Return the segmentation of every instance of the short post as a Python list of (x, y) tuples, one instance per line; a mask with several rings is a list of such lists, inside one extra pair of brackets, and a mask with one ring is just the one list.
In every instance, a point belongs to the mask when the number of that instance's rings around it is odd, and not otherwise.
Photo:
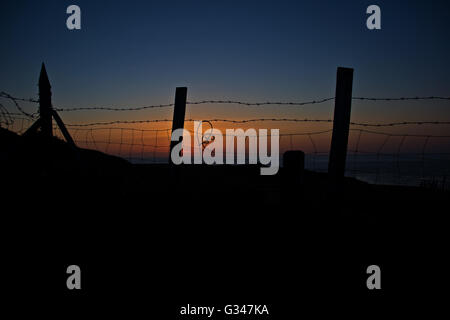
[[(184, 129), (185, 111), (186, 107), (187, 91), (187, 87), (177, 87), (176, 89), (175, 98), (173, 118), (172, 127), (172, 135), (176, 129)], [(180, 141), (172, 141), (171, 139), (169, 154), (169, 163), (172, 164), (171, 154), (173, 147)]]
[(46, 70), (44, 63), (42, 65), (39, 80), (39, 105), (40, 121), (41, 133), (43, 136), (48, 138), (53, 136), (52, 119), (51, 89), (51, 87)]
[(345, 172), (347, 151), (349, 131), (351, 110), (352, 95), (353, 69), (338, 67), (337, 71), (336, 86), (335, 103), (334, 120), (331, 145), (329, 159), (328, 172), (331, 179), (338, 181), (344, 177)]

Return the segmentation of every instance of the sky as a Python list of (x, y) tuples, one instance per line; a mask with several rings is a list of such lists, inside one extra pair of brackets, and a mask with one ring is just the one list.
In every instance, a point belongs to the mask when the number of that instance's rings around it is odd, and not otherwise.
[[(450, 96), (450, 63), (449, 58), (450, 3), (446, 1), (260, 1), (119, 1), (23, 1), (1, 1), (0, 8), (0, 36), (2, 40), (0, 55), (0, 90), (21, 97), (36, 97), (38, 77), (42, 61), (46, 64), (53, 90), (53, 104), (58, 107), (82, 107), (103, 106), (130, 107), (173, 102), (176, 86), (188, 86), (188, 100), (217, 99), (231, 99), (247, 101), (302, 101), (335, 96), (336, 68), (340, 66), (354, 68), (353, 96), (377, 97), (420, 96)], [(450, 120), (449, 101), (377, 103), (353, 101), (352, 120), (371, 122), (430, 120)], [(227, 105), (188, 106), (186, 116), (201, 119), (224, 117), (235, 119), (269, 117), (333, 118), (333, 101), (322, 105), (301, 108), (283, 107), (245, 108)], [(93, 112), (62, 114), (64, 121), (74, 123), (121, 119), (172, 118), (170, 109), (117, 114)], [(66, 7), (76, 3), (81, 9), (81, 30), (67, 30), (66, 25)], [(367, 30), (366, 25), (366, 7), (376, 3), (381, 9), (381, 30)], [(280, 124), (283, 132), (324, 129), (321, 125)], [(425, 128), (432, 134), (450, 133), (447, 126)], [(424, 132), (422, 128), (398, 128), (409, 133)]]

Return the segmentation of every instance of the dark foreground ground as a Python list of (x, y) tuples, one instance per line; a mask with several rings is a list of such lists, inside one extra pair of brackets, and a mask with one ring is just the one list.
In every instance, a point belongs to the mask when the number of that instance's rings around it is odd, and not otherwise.
[[(258, 167), (192, 166), (170, 168), (163, 165), (132, 165), (121, 159), (88, 150), (74, 150), (63, 142), (20, 137), (1, 129), (2, 263), (2, 289), (15, 313), (43, 314), (61, 319), (76, 315), (105, 318), (113, 316), (129, 319), (145, 317), (152, 319), (202, 319), (208, 316), (181, 316), (178, 311), (182, 305), (221, 306), (228, 304), (267, 304), (271, 316), (233, 316), (215, 315), (212, 319), (299, 319), (311, 313), (315, 318), (343, 316), (362, 319), (374, 317), (423, 313), (428, 317), (447, 301), (448, 247), (448, 193), (416, 188), (377, 186), (347, 179), (337, 186), (331, 183), (326, 175), (306, 171), (300, 180), (293, 178), (294, 173), (281, 169), (277, 176), (260, 176)], [(66, 267), (72, 264), (80, 265), (82, 272), (82, 290), (73, 292), (66, 288)], [(381, 268), (381, 290), (368, 290), (366, 268), (373, 263)]]

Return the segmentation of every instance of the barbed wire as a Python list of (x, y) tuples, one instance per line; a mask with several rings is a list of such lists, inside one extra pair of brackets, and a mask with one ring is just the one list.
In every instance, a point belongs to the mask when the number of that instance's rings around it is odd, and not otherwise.
[(360, 126), (367, 127), (391, 127), (395, 126), (412, 125), (449, 125), (450, 121), (403, 121), (401, 122), (380, 123), (375, 123), (355, 122), (350, 122), (350, 125)]
[[(320, 119), (298, 118), (263, 118), (241, 119), (242, 120), (217, 118), (211, 119), (193, 119), (192, 118), (184, 120), (187, 122), (201, 121), (206, 122), (222, 122), (238, 124), (242, 124), (254, 122), (305, 122), (328, 123), (333, 123), (333, 119)], [(353, 121), (349, 124), (353, 126), (372, 127), (391, 127), (398, 126), (421, 125), (450, 125), (450, 121), (406, 121), (382, 123), (357, 122)], [(167, 119), (156, 119), (134, 120), (116, 120), (103, 122), (79, 123), (68, 123), (67, 126), (72, 127), (87, 127), (118, 124), (140, 124), (147, 123), (170, 122), (173, 120), (165, 118)], [(4, 112), (8, 114), (8, 116), (11, 120), (16, 119), (21, 119), (22, 113), (11, 113), (4, 107)]]
[(21, 101), (35, 103), (39, 103), (39, 101), (38, 99), (28, 98), (23, 98), (15, 97), (3, 91), (0, 92), (0, 97), (1, 97), (18, 101)]
[[(336, 99), (334, 97), (325, 98), (316, 100), (304, 101), (296, 102), (298, 101), (276, 101), (252, 102), (237, 100), (212, 100), (214, 99), (195, 101), (187, 101), (186, 104), (189, 105), (216, 104), (232, 104), (246, 106), (268, 106), (272, 105), (301, 106), (320, 104)], [(109, 111), (116, 111), (120, 112), (125, 111), (137, 111), (156, 108), (162, 108), (173, 107), (175, 103), (169, 103), (167, 104), (158, 104), (145, 106), (131, 107), (87, 107), (57, 108), (53, 108), (59, 112), (90, 111), (98, 110)], [(360, 97), (352, 97), (353, 100), (374, 101), (401, 101), (424, 100), (450, 100), (450, 97), (438, 96), (427, 96), (405, 97)], [(26, 102), (39, 103), (39, 100), (31, 98), (21, 98), (15, 97), (3, 91), (0, 93), (0, 97), (6, 98), (12, 100), (17, 104), (17, 101), (22, 101)], [(22, 113), (25, 112), (18, 106)], [(30, 116), (31, 114), (23, 113)]]
[[(220, 118), (208, 119), (185, 119), (185, 122), (203, 121), (204, 122), (221, 122), (237, 124), (242, 124), (256, 122), (298, 122), (333, 123), (333, 119), (320, 119), (298, 118), (263, 118), (241, 119), (242, 120)], [(414, 125), (450, 125), (450, 121), (404, 121), (400, 122), (378, 123), (356, 122), (350, 122), (350, 125), (366, 127), (388, 127)], [(76, 127), (86, 127), (103, 125), (124, 124), (160, 123), (161, 122), (172, 122), (172, 119), (147, 119), (145, 120), (116, 120), (104, 122), (96, 122), (76, 124), (67, 124), (67, 126)]]
[[(69, 127), (84, 127), (99, 126), (104, 125), (125, 124), (138, 124), (166, 122), (172, 122), (172, 120), (166, 119), (149, 119), (147, 120), (117, 120), (105, 122), (99, 122), (83, 123), (79, 124), (75, 123), (67, 123), (66, 126)], [(189, 120), (184, 120), (187, 121)]]
[(13, 122), (14, 121), (11, 115), (7, 109), (1, 104), (0, 105), (0, 114), (1, 118), (0, 120), (0, 124), (4, 124), (7, 126), (11, 125)]
[[(314, 122), (331, 123), (335, 122), (331, 119), (319, 119), (297, 118), (256, 118), (252, 119), (237, 120), (231, 119), (209, 119), (203, 121), (218, 122), (238, 123), (261, 122)], [(380, 123), (354, 122), (350, 122), (350, 125), (368, 127), (389, 127), (407, 125), (449, 125), (450, 121), (404, 121), (400, 122)], [(188, 121), (197, 121), (192, 119), (187, 120)]]
[(234, 100), (205, 100), (193, 102), (187, 102), (186, 104), (192, 105), (205, 104), (232, 104), (248, 106), (254, 106), (277, 105), (300, 106), (319, 104), (335, 99), (331, 96), (330, 98), (326, 98), (318, 100), (314, 100), (301, 102), (294, 102), (278, 101), (272, 102), (274, 101), (258, 102), (249, 102)]
[(419, 97), (421, 96), (418, 96), (414, 97), (402, 97), (384, 98), (364, 97), (352, 97), (353, 100), (357, 100), (378, 101), (399, 101), (418, 100), (450, 100), (450, 97), (436, 96), (430, 96), (424, 97), (426, 96)]
[[(320, 104), (336, 99), (333, 97), (328, 98), (299, 102), (277, 101), (254, 102), (250, 102), (235, 100), (212, 100), (190, 101), (185, 102), (188, 105), (217, 104), (229, 104), (255, 107), (276, 105), (281, 106), (302, 106)], [(61, 112), (88, 111), (98, 110), (109, 111), (116, 111), (120, 112), (127, 111), (137, 111), (149, 109), (173, 107), (173, 103), (168, 104), (164, 104), (135, 107), (124, 107), (120, 108), (116, 107), (86, 107), (64, 108), (57, 108), (54, 110)], [(450, 97), (438, 97), (433, 96), (429, 97), (411, 97), (389, 98), (352, 97), (352, 99), (356, 100), (379, 101), (396, 101), (419, 100), (450, 100)]]
[(85, 130), (90, 130), (94, 131), (103, 130), (127, 130), (131, 131), (148, 132), (162, 132), (169, 131), (169, 133), (172, 129), (171, 128), (157, 129), (147, 129), (137, 128), (117, 127), (103, 127), (99, 128), (93, 128), (85, 129), (81, 128), (79, 129), (77, 128), (73, 130), (80, 130), (78, 131)]
[(39, 112), (36, 112), (32, 114), (29, 113), (24, 110), (23, 109), (18, 102), (19, 101), (33, 102), (34, 103), (38, 102), (38, 101), (31, 99), (26, 99), (14, 97), (5, 92), (1, 91), (3, 92), (0, 92), (0, 97), (3, 98), (8, 99), (13, 102), (13, 103), (17, 109), (18, 109), (21, 114), (33, 119), (35, 119), (38, 113)]
[[(271, 101), (263, 102), (248, 102), (233, 100), (211, 100), (191, 101), (187, 101), (186, 105), (218, 104), (231, 104), (247, 106), (254, 106), (277, 105), (302, 106), (322, 103), (335, 99), (333, 98), (325, 98), (325, 99), (301, 102), (269, 102)], [(172, 103), (168, 104), (164, 104), (136, 107), (124, 107), (120, 108), (114, 107), (86, 107), (64, 108), (55, 108), (56, 111), (62, 112), (85, 111), (101, 110), (106, 111), (116, 111), (120, 112), (127, 111), (137, 111), (149, 109), (173, 107), (175, 105)]]
[(127, 111), (137, 111), (149, 109), (173, 107), (174, 106), (173, 102), (172, 104), (167, 104), (153, 105), (137, 107), (120, 108), (110, 107), (85, 107), (63, 108), (54, 108), (56, 111), (61, 112), (65, 112), (84, 111), (92, 111), (96, 110), (107, 111), (116, 111), (120, 112)]

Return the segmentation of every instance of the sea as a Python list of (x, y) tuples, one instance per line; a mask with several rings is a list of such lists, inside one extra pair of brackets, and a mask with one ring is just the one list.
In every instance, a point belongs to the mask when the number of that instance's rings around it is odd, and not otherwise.
[[(418, 186), (425, 186), (450, 190), (450, 154), (427, 154), (426, 156), (418, 154), (381, 155), (350, 154), (347, 157), (345, 176), (352, 177), (372, 184), (393, 185)], [(321, 155), (307, 154), (305, 157), (305, 169), (320, 172), (327, 172), (328, 168), (328, 155)], [(130, 158), (128, 160), (135, 164), (168, 163), (167, 158)], [(280, 166), (283, 166), (281, 159)]]

